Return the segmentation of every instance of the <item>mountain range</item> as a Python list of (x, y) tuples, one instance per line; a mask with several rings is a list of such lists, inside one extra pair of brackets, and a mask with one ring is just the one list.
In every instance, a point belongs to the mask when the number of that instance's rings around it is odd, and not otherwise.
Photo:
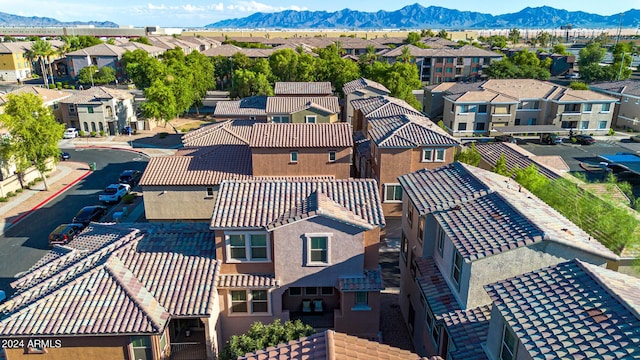
[(622, 27), (638, 27), (640, 23), (640, 10), (632, 9), (625, 12), (621, 19), (619, 14), (606, 16), (578, 11), (568, 11), (545, 6), (533, 8), (527, 7), (518, 12), (499, 15), (493, 15), (479, 12), (463, 11), (434, 6), (425, 7), (416, 3), (394, 11), (365, 12), (346, 9), (334, 12), (320, 11), (299, 11), (289, 10), (271, 13), (258, 12), (247, 17), (224, 20), (204, 26), (208, 28), (280, 28), (313, 29), (323, 28), (362, 29), (471, 29), (494, 28), (555, 28), (570, 24), (575, 28), (617, 28), (622, 19)]
[(108, 21), (101, 21), (103, 22), (96, 21), (82, 22), (78, 21), (68, 22), (63, 22), (56, 19), (45, 17), (27, 17), (21, 16), (0, 12), (0, 26), (32, 27), (62, 27), (67, 26), (90, 25), (97, 27), (118, 27), (118, 24)]

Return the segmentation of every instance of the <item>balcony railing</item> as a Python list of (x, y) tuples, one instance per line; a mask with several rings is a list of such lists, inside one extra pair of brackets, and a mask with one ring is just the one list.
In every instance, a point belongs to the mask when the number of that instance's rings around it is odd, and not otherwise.
[(171, 351), (170, 360), (207, 360), (206, 348), (204, 344), (196, 342), (185, 342), (181, 343), (171, 343)]

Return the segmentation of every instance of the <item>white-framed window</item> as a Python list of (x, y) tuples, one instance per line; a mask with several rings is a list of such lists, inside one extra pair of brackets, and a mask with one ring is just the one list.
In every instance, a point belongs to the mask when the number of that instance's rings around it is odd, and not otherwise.
[(315, 115), (306, 115), (305, 118), (305, 122), (308, 123), (316, 123), (317, 121), (317, 116)]
[(324, 233), (311, 233), (309, 234), (305, 234), (306, 242), (306, 266), (325, 266), (331, 264), (331, 257), (330, 246), (332, 234)]
[(371, 310), (370, 306), (368, 304), (368, 292), (364, 291), (357, 291), (354, 295), (354, 305), (352, 309), (353, 310)]
[(500, 354), (499, 355), (499, 359), (504, 360), (511, 360), (515, 359), (516, 352), (517, 346), (517, 338), (511, 329), (510, 329), (505, 322), (503, 326), (503, 330), (502, 334)]
[(206, 189), (206, 193), (208, 197), (214, 196), (215, 192), (214, 193), (214, 188), (212, 187), (207, 187)]
[(463, 259), (459, 252), (456, 250), (454, 250), (453, 262), (452, 269), (452, 278), (458, 287), (460, 286), (460, 282), (461, 278), (463, 263)]
[(607, 125), (608, 121), (604, 120), (602, 121), (598, 121), (598, 128), (601, 129), (606, 129), (607, 127)]
[(446, 149), (442, 148), (424, 148), (422, 151), (422, 162), (444, 162)]
[(609, 103), (603, 103), (601, 107), (601, 112), (610, 112), (610, 108), (611, 104)]
[(298, 151), (290, 151), (290, 163), (297, 163), (298, 161)]
[(336, 151), (329, 151), (328, 154), (328, 161), (331, 162), (335, 162), (336, 160)]
[(402, 202), (402, 188), (400, 184), (396, 184), (390, 183), (392, 184), (384, 184), (385, 192), (385, 197), (384, 202), (389, 203), (398, 203)]
[(422, 151), (422, 162), (432, 162), (433, 157), (434, 149), (430, 148), (424, 148)]
[(583, 105), (583, 113), (591, 113), (592, 109), (592, 104), (590, 103), (586, 103), (584, 104)]
[(266, 262), (270, 261), (270, 248), (267, 233), (259, 232), (230, 232), (225, 234), (226, 242), (227, 262)]
[(269, 314), (269, 294), (267, 290), (258, 290), (254, 289), (246, 290), (232, 290), (229, 292), (230, 310), (230, 314)]

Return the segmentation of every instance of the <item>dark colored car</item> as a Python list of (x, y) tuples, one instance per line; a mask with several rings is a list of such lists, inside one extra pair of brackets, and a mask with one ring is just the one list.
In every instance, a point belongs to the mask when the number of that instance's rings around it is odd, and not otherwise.
[(50, 233), (49, 238), (49, 246), (53, 246), (55, 244), (59, 244), (63, 245), (69, 242), (79, 233), (83, 230), (84, 226), (81, 224), (75, 223), (70, 224), (63, 224), (58, 226), (54, 231)]
[(85, 206), (77, 213), (72, 222), (82, 224), (86, 226), (91, 222), (97, 221), (101, 219), (105, 214), (107, 210), (106, 206), (96, 205), (91, 206)]
[(495, 141), (498, 142), (504, 142), (513, 143), (517, 143), (517, 142), (516, 138), (510, 135), (497, 135), (499, 136), (495, 136)]
[(64, 161), (70, 159), (70, 154), (66, 152), (62, 152), (61, 150), (59, 157), (61, 161)]
[(542, 133), (540, 139), (540, 143), (543, 144), (553, 145), (558, 144), (562, 144), (562, 138), (556, 134), (550, 133)]
[(118, 180), (119, 183), (123, 184), (127, 184), (131, 186), (132, 188), (136, 186), (136, 185), (140, 179), (142, 174), (141, 171), (133, 170), (126, 170), (121, 173), (121, 174)]
[(588, 135), (583, 135), (579, 134), (577, 135), (573, 135), (571, 138), (572, 142), (574, 142), (583, 145), (590, 145), (595, 143), (596, 141), (594, 138)]

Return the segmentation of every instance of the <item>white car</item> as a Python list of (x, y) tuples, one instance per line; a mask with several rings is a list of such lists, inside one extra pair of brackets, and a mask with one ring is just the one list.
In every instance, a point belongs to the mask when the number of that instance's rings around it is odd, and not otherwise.
[(126, 184), (112, 184), (107, 186), (102, 194), (99, 195), (99, 201), (100, 201), (106, 204), (109, 203), (118, 203), (124, 196), (130, 192), (130, 185)]
[(75, 138), (79, 136), (79, 133), (77, 129), (75, 128), (68, 128), (64, 131), (63, 138), (66, 139), (71, 139)]

